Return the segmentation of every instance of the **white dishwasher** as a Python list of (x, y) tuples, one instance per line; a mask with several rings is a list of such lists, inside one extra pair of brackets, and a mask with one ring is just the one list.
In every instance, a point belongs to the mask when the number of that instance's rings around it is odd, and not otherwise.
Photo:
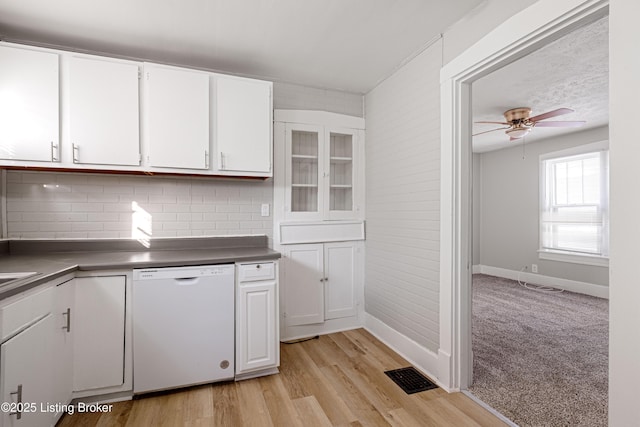
[(135, 394), (234, 379), (235, 331), (234, 265), (209, 265), (205, 266), (133, 269), (133, 386)]

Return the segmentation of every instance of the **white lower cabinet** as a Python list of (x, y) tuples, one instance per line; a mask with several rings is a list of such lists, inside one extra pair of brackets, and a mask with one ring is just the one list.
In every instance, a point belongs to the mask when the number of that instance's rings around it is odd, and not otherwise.
[[(305, 325), (318, 324), (335, 319), (357, 317), (362, 295), (362, 242), (358, 241), (307, 244), (283, 245), (284, 254), (283, 263), (283, 313), (285, 328)], [(291, 333), (286, 331), (285, 335), (290, 338)]]
[(53, 402), (53, 384), (54, 360), (51, 356), (51, 350), (53, 346), (53, 339), (54, 317), (50, 314), (14, 337), (2, 344), (0, 354), (2, 385), (2, 402), (7, 402), (11, 405), (8, 411), (2, 411), (3, 427), (19, 426), (32, 427), (49, 426), (54, 423), (51, 412), (41, 411), (40, 402)]
[[(71, 327), (72, 318), (75, 314), (74, 301), (74, 279), (69, 279), (55, 287), (53, 316), (54, 320), (54, 364), (55, 368), (54, 373), (54, 397), (53, 402), (65, 404), (71, 401), (73, 389), (73, 341), (74, 331)], [(55, 416), (61, 416), (60, 412)]]
[(104, 276), (74, 278), (74, 302), (75, 308), (71, 323), (74, 338), (73, 351), (73, 391), (80, 391), (101, 389), (118, 386), (124, 384), (125, 360), (125, 312), (126, 276)]
[(243, 263), (237, 264), (236, 309), (236, 378), (240, 379), (270, 373), (265, 371), (277, 372), (279, 361), (278, 294), (277, 279), (277, 262), (264, 262), (262, 263)]

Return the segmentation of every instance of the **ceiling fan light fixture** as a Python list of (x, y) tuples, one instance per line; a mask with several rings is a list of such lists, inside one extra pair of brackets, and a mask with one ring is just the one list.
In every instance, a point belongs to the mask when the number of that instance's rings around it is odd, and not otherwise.
[(525, 136), (531, 131), (532, 127), (514, 127), (516, 128), (509, 129), (504, 132), (509, 136), (509, 137), (513, 139), (517, 139), (521, 138)]

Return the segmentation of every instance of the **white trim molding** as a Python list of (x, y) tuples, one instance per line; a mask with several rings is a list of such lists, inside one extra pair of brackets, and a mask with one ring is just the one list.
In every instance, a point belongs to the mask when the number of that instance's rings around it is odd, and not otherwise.
[(471, 186), (471, 84), (476, 80), (528, 54), (586, 24), (605, 16), (608, 12), (608, 0), (539, 0), (505, 21), (467, 50), (443, 67), (441, 71), (441, 174), (440, 245), (440, 352), (451, 355), (450, 375), (441, 374), (441, 378), (447, 378), (445, 386), (451, 389), (467, 389), (472, 380), (471, 323)]
[(479, 273), (523, 282), (532, 284), (546, 286), (606, 299), (609, 298), (609, 286), (554, 277), (527, 272), (523, 272), (496, 267), (479, 265)]
[(433, 380), (442, 388), (449, 392), (452, 391), (446, 387), (445, 382), (441, 381), (439, 369), (440, 364), (439, 360), (440, 356), (392, 328), (380, 320), (368, 313), (365, 313), (365, 324), (364, 328), (378, 339), (412, 364), (416, 368)]
[(609, 258), (601, 256), (585, 254), (558, 251), (543, 249), (537, 251), (539, 259), (549, 260), (563, 262), (587, 265), (605, 267), (609, 267)]

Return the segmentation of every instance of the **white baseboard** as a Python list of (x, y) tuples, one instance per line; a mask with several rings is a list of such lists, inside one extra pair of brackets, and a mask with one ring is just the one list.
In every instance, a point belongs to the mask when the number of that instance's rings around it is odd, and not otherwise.
[(473, 266), (473, 272), (476, 273), (476, 267), (479, 273), (515, 280), (519, 280), (523, 282), (551, 287), (607, 299), (609, 298), (609, 287), (590, 283), (571, 280), (559, 278), (526, 272), (521, 272), (492, 266), (478, 265), (480, 266)]
[(415, 367), (437, 383), (437, 385), (447, 391), (451, 391), (441, 383), (439, 376), (434, 374), (439, 372), (439, 360), (438, 355), (390, 327), (378, 319), (368, 313), (365, 313), (365, 324), (364, 328), (382, 342), (404, 358)]

